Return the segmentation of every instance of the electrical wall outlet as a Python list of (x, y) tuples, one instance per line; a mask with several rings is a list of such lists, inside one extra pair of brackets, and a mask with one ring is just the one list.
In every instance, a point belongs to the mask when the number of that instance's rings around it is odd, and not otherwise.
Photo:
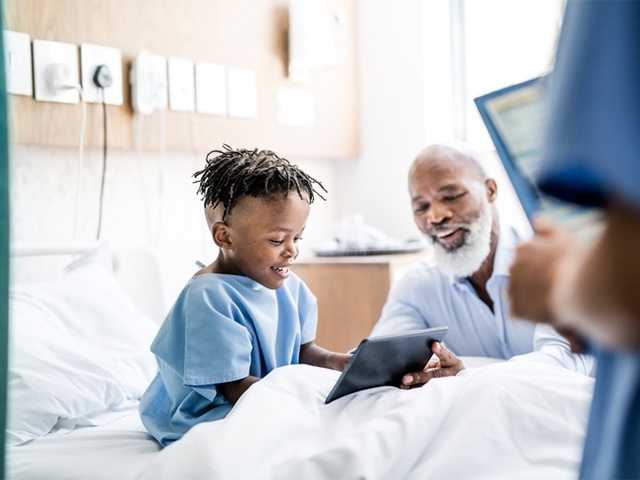
[(67, 43), (48, 41), (33, 39), (33, 58), (35, 99), (39, 101), (45, 101), (67, 103), (78, 103), (79, 99), (78, 89), (79, 85), (78, 51), (76, 45)]
[(10, 31), (4, 31), (5, 65), (7, 92), (11, 94), (24, 95), (30, 96), (33, 94), (32, 75), (31, 44), (29, 34)]
[(257, 99), (256, 72), (250, 69), (235, 67), (228, 67), (228, 80), (227, 84), (228, 98), (228, 111), (230, 116), (242, 118), (257, 118)]
[(111, 86), (104, 88), (104, 99), (105, 103), (113, 105), (122, 105), (123, 101), (123, 90), (122, 57), (119, 49), (89, 44), (81, 44), (80, 49), (81, 66), (82, 84), (85, 101), (92, 103), (102, 103), (103, 99), (101, 89), (94, 83), (93, 78), (99, 65), (106, 65), (109, 69), (113, 81)]
[(226, 115), (227, 109), (226, 73), (224, 65), (204, 62), (200, 62), (196, 64), (195, 76), (196, 84), (196, 112), (203, 113), (221, 115)]
[(130, 73), (130, 80), (132, 96), (132, 104), (134, 111), (144, 114), (150, 114), (157, 110), (166, 110), (168, 100), (167, 87), (167, 62), (166, 58), (143, 51), (139, 53), (132, 65)]
[(195, 103), (194, 64), (192, 60), (181, 58), (169, 58), (168, 63), (169, 95), (169, 103), (171, 110), (177, 111), (192, 112), (195, 110)]

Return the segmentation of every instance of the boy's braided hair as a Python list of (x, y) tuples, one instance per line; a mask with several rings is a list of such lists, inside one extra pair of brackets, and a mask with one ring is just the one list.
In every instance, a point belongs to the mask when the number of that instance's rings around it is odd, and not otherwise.
[(225, 219), (242, 196), (264, 197), (282, 193), (286, 196), (291, 191), (296, 191), (300, 198), (312, 203), (316, 195), (325, 200), (323, 196), (313, 185), (319, 186), (322, 191), (327, 192), (326, 188), (317, 180), (307, 174), (284, 158), (269, 150), (233, 149), (224, 143), (222, 150), (213, 150), (206, 155), (206, 166), (201, 170), (194, 173), (195, 183), (199, 183), (197, 193), (202, 196), (205, 207), (215, 208), (221, 204), (224, 208), (223, 219)]

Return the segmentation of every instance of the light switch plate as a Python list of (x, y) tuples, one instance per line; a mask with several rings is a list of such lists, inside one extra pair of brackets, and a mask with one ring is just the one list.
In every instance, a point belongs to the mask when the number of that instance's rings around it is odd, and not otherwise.
[(132, 65), (130, 75), (132, 105), (134, 110), (142, 114), (150, 114), (157, 110), (166, 110), (168, 99), (167, 86), (167, 62), (166, 58), (161, 56), (142, 51), (137, 56)]
[(246, 68), (234, 67), (229, 67), (227, 80), (228, 102), (228, 108), (229, 116), (244, 118), (257, 118), (257, 96), (256, 75), (255, 71)]
[(194, 64), (192, 60), (181, 58), (169, 58), (168, 63), (169, 95), (169, 101), (170, 109), (176, 111), (193, 112), (195, 109), (195, 94), (194, 71)]
[(123, 101), (123, 90), (122, 57), (119, 49), (89, 44), (81, 44), (80, 48), (81, 70), (83, 92), (85, 100), (90, 103), (103, 103), (101, 90), (93, 81), (93, 77), (99, 65), (107, 65), (111, 73), (113, 81), (112, 85), (104, 89), (104, 99), (105, 103), (113, 105), (122, 105)]
[(24, 95), (30, 96), (33, 94), (31, 48), (30, 35), (23, 33), (4, 30), (4, 37), (5, 59), (5, 67), (7, 87), (7, 92), (11, 94)]
[(223, 65), (205, 62), (200, 62), (195, 65), (196, 95), (196, 112), (203, 113), (221, 115), (226, 115), (227, 111), (226, 71)]
[(52, 69), (55, 65), (62, 65), (64, 74), (63, 79), (65, 84), (72, 85), (79, 85), (78, 50), (76, 45), (67, 43), (48, 41), (33, 39), (33, 57), (34, 79), (35, 99), (39, 101), (45, 101), (67, 103), (78, 103), (79, 99), (79, 94), (77, 90), (73, 89), (55, 90), (52, 86), (49, 80)]

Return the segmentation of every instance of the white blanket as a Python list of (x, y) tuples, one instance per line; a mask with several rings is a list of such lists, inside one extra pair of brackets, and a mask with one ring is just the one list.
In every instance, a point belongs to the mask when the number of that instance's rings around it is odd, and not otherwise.
[(301, 365), (278, 368), (248, 390), (225, 420), (197, 425), (184, 438), (157, 454), (142, 479), (245, 479), (249, 478), (326, 479), (552, 479), (576, 478), (593, 384), (591, 378), (560, 368), (524, 360), (519, 360), (470, 369), (455, 377), (434, 380), (422, 388), (407, 390), (385, 387), (368, 390), (325, 405), (324, 399), (337, 378), (338, 372)]

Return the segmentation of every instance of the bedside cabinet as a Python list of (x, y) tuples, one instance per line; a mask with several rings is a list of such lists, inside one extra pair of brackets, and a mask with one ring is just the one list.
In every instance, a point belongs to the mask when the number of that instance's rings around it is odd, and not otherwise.
[(391, 255), (351, 257), (308, 257), (300, 260), (291, 268), (307, 285), (318, 299), (318, 324), (316, 342), (319, 346), (336, 351), (345, 352), (357, 346), (362, 339), (368, 336), (379, 317), (392, 284), (407, 268), (420, 261), (430, 261), (431, 257), (428, 250), (419, 253)]

